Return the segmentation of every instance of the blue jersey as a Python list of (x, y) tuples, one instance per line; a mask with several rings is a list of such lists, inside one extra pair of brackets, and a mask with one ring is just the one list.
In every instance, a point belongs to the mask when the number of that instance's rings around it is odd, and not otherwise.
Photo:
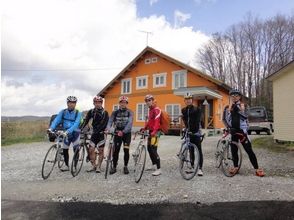
[(72, 110), (64, 109), (66, 110), (61, 110), (53, 121), (50, 127), (51, 130), (54, 130), (58, 124), (62, 123), (62, 126), (65, 131), (70, 134), (71, 133), (78, 130), (81, 121), (82, 113), (76, 110)]

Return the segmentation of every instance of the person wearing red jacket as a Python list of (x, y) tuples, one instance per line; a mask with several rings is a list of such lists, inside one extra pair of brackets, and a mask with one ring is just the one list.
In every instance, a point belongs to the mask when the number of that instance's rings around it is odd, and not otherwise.
[[(146, 127), (142, 130), (149, 130), (148, 145), (147, 147), (152, 164), (154, 168), (148, 169), (151, 170), (155, 170), (152, 174), (153, 176), (157, 176), (161, 175), (160, 157), (159, 156), (157, 151), (159, 138), (161, 131), (160, 132), (160, 127), (161, 109), (156, 105), (156, 101), (152, 95), (146, 95), (145, 97), (145, 101), (149, 109), (149, 114), (148, 121), (145, 126)], [(156, 166), (156, 170), (155, 169), (155, 164)]]

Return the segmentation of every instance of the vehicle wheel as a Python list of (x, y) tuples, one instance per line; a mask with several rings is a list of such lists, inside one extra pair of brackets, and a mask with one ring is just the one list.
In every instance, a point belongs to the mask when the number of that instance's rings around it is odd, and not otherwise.
[(109, 171), (109, 167), (112, 168), (112, 159), (111, 161), (112, 156), (113, 146), (109, 146), (109, 149), (108, 154), (106, 160), (106, 164), (105, 175), (105, 179), (107, 179), (107, 176)]
[(136, 156), (137, 157), (135, 161), (136, 161), (134, 167), (134, 173), (135, 181), (137, 184), (140, 180), (143, 174), (145, 168), (146, 158), (146, 147), (144, 145), (140, 145)]
[(71, 165), (71, 173), (73, 177), (77, 176), (79, 173), (83, 165), (85, 152), (85, 148), (84, 145), (80, 145), (80, 146), (76, 148), (74, 153)]
[(215, 166), (216, 168), (220, 168), (222, 160), (222, 155), (223, 149), (225, 149), (227, 142), (227, 141), (222, 139), (218, 141), (215, 154)]
[(251, 135), (251, 131), (248, 131), (248, 134)]
[[(198, 148), (194, 145), (190, 145), (189, 148), (193, 150), (192, 151), (190, 150), (186, 147), (180, 152), (180, 160), (179, 167), (181, 176), (186, 180), (189, 180), (193, 178), (196, 174), (198, 170), (199, 164), (199, 157), (200, 159)], [(193, 158), (193, 154), (190, 153), (193, 152), (194, 154), (194, 165), (192, 165)]]
[(267, 135), (271, 135), (271, 130), (269, 129), (266, 131)]
[[(232, 177), (237, 174), (241, 166), (242, 162), (242, 154), (241, 149), (238, 143), (234, 142), (233, 142), (230, 144), (227, 141), (227, 144), (223, 152), (223, 156), (222, 154), (223, 159), (221, 164), (222, 170), (225, 176), (230, 177)], [(234, 173), (232, 171), (234, 168), (233, 157), (231, 147), (232, 147), (231, 144), (232, 145), (237, 148), (237, 153), (238, 165)]]
[(260, 131), (256, 131), (256, 134), (259, 135), (260, 133)]
[(47, 152), (43, 161), (42, 168), (42, 177), (44, 180), (48, 178), (50, 175), (56, 163), (57, 159), (57, 145), (55, 144), (51, 146)]

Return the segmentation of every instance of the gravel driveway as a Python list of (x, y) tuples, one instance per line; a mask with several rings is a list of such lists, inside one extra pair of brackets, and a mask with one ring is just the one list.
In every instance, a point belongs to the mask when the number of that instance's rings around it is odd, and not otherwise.
[[(47, 180), (41, 179), (41, 167), (44, 156), (51, 143), (46, 142), (27, 144), (20, 144), (1, 148), (1, 166), (2, 164), (1, 181), (2, 200), (62, 201), (85, 201), (106, 202), (114, 204), (167, 202), (180, 203), (186, 202), (211, 204), (216, 202), (270, 200), (294, 200), (294, 152), (284, 153), (275, 153), (261, 149), (254, 149), (260, 165), (264, 168), (267, 175), (262, 178), (255, 176), (247, 155), (243, 150), (244, 156), (240, 174), (232, 178), (225, 177), (220, 170), (213, 167), (214, 149), (219, 137), (209, 137), (204, 140), (203, 144), (204, 162), (204, 177), (196, 177), (189, 181), (184, 180), (180, 175), (176, 156), (180, 143), (179, 137), (171, 136), (163, 136), (160, 141), (159, 154), (161, 158), (163, 175), (156, 177), (151, 176), (151, 172), (145, 171), (140, 183), (136, 184), (131, 175), (122, 174), (123, 160), (123, 155), (121, 151), (117, 173), (104, 180), (104, 173), (100, 174), (85, 172), (91, 164), (85, 163), (79, 175), (73, 178), (69, 172), (61, 172), (56, 168)], [(151, 163), (148, 155), (147, 155), (147, 166)], [(137, 141), (133, 141), (131, 145), (136, 146)], [(132, 168), (132, 160), (128, 166)]]

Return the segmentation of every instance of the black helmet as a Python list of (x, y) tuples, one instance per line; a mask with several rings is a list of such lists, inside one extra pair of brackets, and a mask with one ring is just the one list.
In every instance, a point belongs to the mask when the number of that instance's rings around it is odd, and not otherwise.
[(77, 102), (77, 98), (74, 96), (68, 96), (67, 98), (67, 102)]
[(237, 95), (242, 96), (241, 92), (237, 89), (233, 89), (231, 90), (230, 90), (229, 94), (230, 96), (235, 95)]

